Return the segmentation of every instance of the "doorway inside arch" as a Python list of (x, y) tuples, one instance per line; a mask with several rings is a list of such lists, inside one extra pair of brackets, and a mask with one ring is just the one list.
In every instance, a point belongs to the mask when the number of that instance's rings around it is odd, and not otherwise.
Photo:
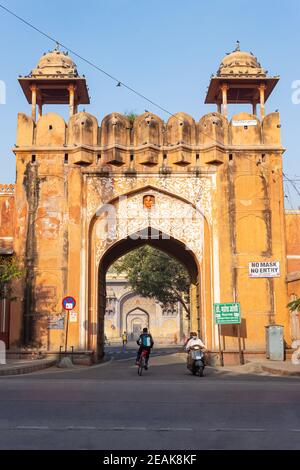
[[(126, 331), (131, 341), (136, 341), (139, 337), (142, 332), (143, 328), (147, 328), (150, 329), (150, 319), (151, 311), (150, 314), (146, 311), (140, 308), (136, 308), (129, 312), (126, 316), (126, 327), (125, 331)], [(123, 309), (120, 309), (120, 317), (125, 315), (125, 313)], [(143, 298), (141, 298), (140, 301), (143, 305)], [(139, 296), (137, 294), (136, 299), (139, 300)]]
[[(98, 300), (98, 356), (102, 357), (104, 350), (104, 337), (106, 336), (111, 344), (120, 342), (122, 334), (126, 331), (129, 341), (135, 341), (144, 327), (148, 327), (154, 337), (156, 344), (168, 345), (173, 344), (179, 345), (183, 343), (192, 329), (197, 330), (200, 334), (201, 326), (200, 303), (199, 299), (200, 285), (199, 267), (193, 253), (185, 247), (182, 242), (158, 232), (154, 238), (152, 229), (150, 237), (128, 237), (116, 243), (108, 249), (101, 260), (99, 267)], [(138, 289), (132, 280), (134, 273), (128, 269), (124, 269), (128, 264), (128, 258), (137, 256), (139, 250), (142, 260), (145, 253), (140, 251), (145, 249), (148, 257), (162, 255), (158, 261), (163, 263), (149, 282), (153, 284), (153, 277), (157, 277), (158, 283), (165, 284), (172, 282), (172, 276), (167, 279), (163, 276), (170, 274), (164, 266), (168, 259), (177, 264), (186, 275), (187, 283), (187, 292), (178, 292), (178, 297), (175, 302), (173, 297), (160, 297), (158, 292), (154, 291), (157, 287), (152, 285), (153, 289), (149, 292), (142, 289)], [(140, 279), (147, 284), (147, 274)]]

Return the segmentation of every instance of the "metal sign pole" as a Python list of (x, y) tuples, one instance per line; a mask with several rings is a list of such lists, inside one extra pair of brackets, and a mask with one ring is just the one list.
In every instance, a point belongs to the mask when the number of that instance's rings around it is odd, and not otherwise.
[(67, 313), (67, 318), (66, 329), (65, 344), (65, 353), (67, 353), (68, 340), (69, 324), (69, 316), (70, 312), (68, 310)]
[(63, 308), (67, 311), (66, 333), (65, 334), (65, 353), (67, 353), (68, 341), (69, 326), (69, 322), (70, 312), (75, 309), (76, 305), (76, 301), (73, 297), (69, 296), (63, 299), (62, 304)]
[(221, 326), (222, 325), (218, 324), (218, 330), (219, 346), (220, 362), (222, 367), (224, 367), (224, 359), (223, 352), (221, 344)]
[(241, 335), (240, 324), (238, 324), (238, 337), (239, 353), (240, 365), (244, 365), (244, 358), (242, 349), (241, 344)]

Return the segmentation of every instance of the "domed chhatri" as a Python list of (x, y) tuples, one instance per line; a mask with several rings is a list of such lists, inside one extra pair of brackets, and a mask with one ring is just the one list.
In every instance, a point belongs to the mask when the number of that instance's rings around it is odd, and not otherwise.
[(55, 49), (55, 50), (45, 54), (42, 56), (38, 63), (37, 68), (33, 69), (30, 75), (32, 77), (54, 77), (59, 78), (72, 77), (76, 78), (78, 75), (77, 67), (76, 65), (68, 54)]
[(255, 76), (266, 77), (267, 75), (265, 70), (261, 66), (256, 57), (251, 54), (251, 53), (239, 51), (237, 50), (225, 56), (220, 65), (220, 67), (217, 73), (217, 76), (223, 76), (221, 77), (237, 75), (240, 76), (242, 75), (247, 76)]
[(80, 77), (78, 73), (76, 64), (68, 54), (59, 50), (59, 44), (54, 50), (44, 54), (40, 59), (36, 68), (33, 69), (28, 76), (18, 78), (19, 82), (28, 101), (32, 106), (32, 118), (36, 122), (36, 107), (38, 104), (39, 114), (39, 118), (42, 114), (43, 105), (60, 104), (69, 104), (70, 110), (70, 116), (76, 113), (79, 104), (89, 104), (90, 102), (86, 81), (85, 77)]
[(256, 57), (250, 52), (241, 51), (239, 42), (237, 42), (237, 46), (235, 50), (224, 57), (216, 75), (211, 77), (211, 79), (205, 102), (207, 104), (215, 103), (218, 107), (218, 111), (227, 116), (228, 110), (228, 104), (251, 104), (253, 107), (253, 114), (257, 116), (256, 108), (258, 103), (260, 106), (261, 117), (265, 117), (265, 103), (279, 80), (279, 77), (272, 77), (268, 76), (267, 71), (263, 69)]

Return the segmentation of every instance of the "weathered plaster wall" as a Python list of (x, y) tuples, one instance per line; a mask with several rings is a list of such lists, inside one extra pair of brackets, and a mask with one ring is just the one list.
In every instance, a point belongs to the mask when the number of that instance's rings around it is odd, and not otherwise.
[[(300, 211), (291, 210), (286, 212), (285, 217), (286, 221), (287, 255), (287, 267), (288, 272), (287, 276), (288, 284), (288, 300), (291, 301), (300, 297)], [(291, 334), (292, 340), (300, 340), (300, 313), (298, 311), (290, 313), (291, 321)]]
[[(206, 223), (198, 228), (203, 231), (204, 246), (195, 298), (201, 306), (201, 328), (210, 348), (217, 348), (217, 335), (213, 324), (212, 311), (213, 302), (241, 301), (243, 322), (242, 332), (245, 348), (249, 350), (262, 350), (265, 346), (264, 327), (271, 322), (282, 323), (286, 326), (286, 340), (289, 344), (289, 315), (287, 310), (286, 259), (282, 177), (282, 149), (280, 141), (279, 113), (271, 113), (261, 122), (254, 116), (244, 113), (234, 116), (233, 121), (256, 120), (256, 126), (235, 126), (221, 114), (211, 113), (202, 117), (198, 123), (184, 113), (178, 113), (166, 123), (152, 113), (146, 113), (131, 122), (128, 117), (115, 113), (105, 117), (100, 127), (95, 117), (83, 112), (72, 117), (67, 126), (60, 116), (51, 113), (42, 117), (36, 124), (27, 116), (20, 114), (18, 118), (17, 145), (15, 151), (17, 158), (16, 211), (18, 222), (15, 227), (15, 248), (18, 255), (26, 254), (29, 272), (24, 289), (24, 303), (18, 307), (26, 325), (24, 339), (38, 342), (46, 348), (58, 348), (63, 343), (64, 331), (47, 330), (48, 320), (61, 314), (61, 299), (66, 294), (76, 296), (79, 321), (70, 326), (70, 344), (86, 348), (90, 329), (97, 336), (99, 329), (97, 322), (96, 246), (105, 236), (105, 231), (96, 238), (90, 223), (98, 208), (120, 195), (128, 194), (133, 198), (134, 191), (160, 191), (193, 202), (199, 188), (199, 199), (205, 212)], [(280, 260), (282, 274), (279, 279), (249, 279), (248, 274), (248, 262)], [(229, 327), (224, 333), (224, 343), (227, 349), (237, 349), (237, 330)], [(196, 312), (191, 326), (197, 330)], [(92, 258), (95, 266), (89, 267)], [(90, 284), (94, 275), (94, 287)]]
[(13, 249), (13, 242), (15, 219), (15, 206), (14, 193), (15, 189), (14, 185), (6, 185), (0, 184), (0, 254), (11, 254)]

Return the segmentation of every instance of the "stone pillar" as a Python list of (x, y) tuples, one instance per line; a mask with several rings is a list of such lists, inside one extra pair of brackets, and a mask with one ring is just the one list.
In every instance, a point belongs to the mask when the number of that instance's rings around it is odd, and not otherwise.
[(69, 102), (70, 112), (70, 116), (71, 118), (74, 114), (75, 110), (75, 87), (72, 83), (69, 87)]
[(262, 83), (259, 87), (260, 99), (260, 112), (261, 118), (262, 120), (265, 116), (265, 92), (266, 86), (263, 84)]
[(42, 117), (43, 113), (43, 107), (42, 103), (39, 103), (38, 108), (38, 119), (40, 119)]
[(217, 109), (218, 113), (222, 114), (221, 113), (222, 111), (221, 107), (221, 103), (217, 103)]
[(228, 114), (228, 96), (227, 94), (229, 87), (227, 84), (223, 84), (221, 87), (222, 95), (223, 113), (223, 114), (226, 118)]
[(36, 121), (36, 114), (37, 96), (37, 89), (36, 85), (32, 85), (31, 89), (32, 95), (32, 118), (35, 123)]
[(252, 104), (252, 114), (256, 116), (257, 116), (257, 104), (258, 103), (254, 102)]

